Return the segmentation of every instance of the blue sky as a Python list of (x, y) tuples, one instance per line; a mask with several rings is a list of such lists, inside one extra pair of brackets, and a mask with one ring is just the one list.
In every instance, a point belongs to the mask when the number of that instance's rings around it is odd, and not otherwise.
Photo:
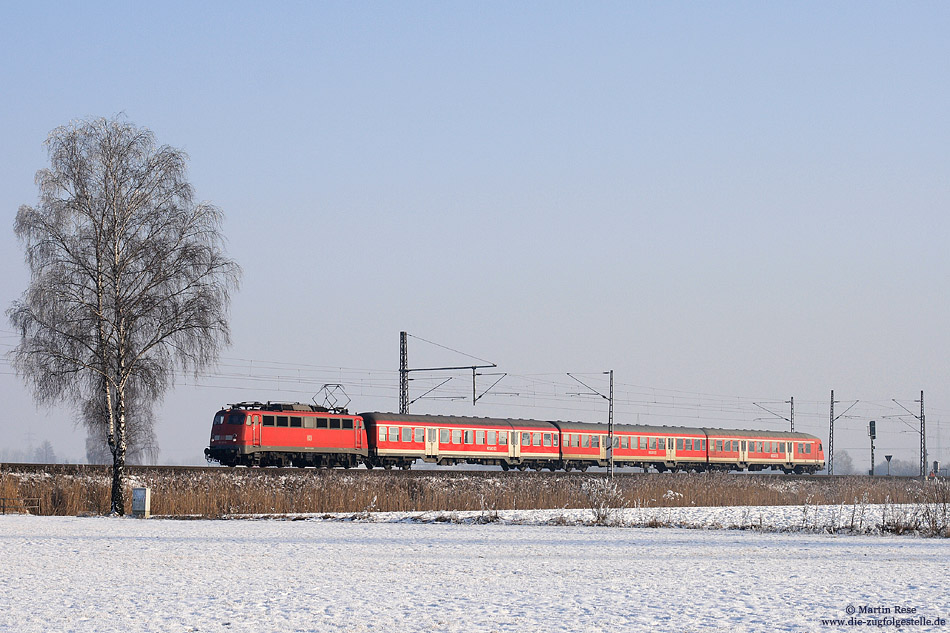
[[(166, 462), (200, 456), (213, 412), (223, 403), (243, 399), (310, 399), (313, 383), (347, 382), (355, 410), (394, 410), (399, 330), (492, 360), (510, 375), (476, 407), (454, 400), (421, 400), (414, 411), (600, 420), (602, 403), (571, 396), (565, 372), (616, 371), (624, 421), (780, 428), (785, 422), (760, 420), (754, 403), (796, 399), (797, 428), (826, 436), (829, 390), (847, 401), (862, 400), (842, 429), (857, 464), (866, 457), (865, 421), (899, 413), (891, 398), (909, 404), (926, 391), (931, 446), (950, 458), (948, 372), (948, 203), (950, 199), (950, 10), (945, 3), (374, 3), (123, 3), (3, 3), (0, 24), (0, 206), (8, 230), (0, 223), (0, 303), (8, 307), (29, 281), (11, 226), (18, 205), (35, 203), (34, 173), (47, 163), (43, 142), (51, 130), (76, 118), (122, 114), (188, 154), (196, 192), (224, 209), (230, 251), (246, 273), (233, 307), (234, 344), (214, 377), (183, 380), (157, 409), (159, 438)], [(0, 392), (9, 409), (0, 426), (13, 447), (49, 438), (60, 455), (82, 456), (84, 433), (72, 427), (70, 410), (38, 411), (4, 360), (0, 365)], [(889, 417), (879, 433), (899, 458), (916, 461), (917, 439), (905, 421)], [(441, 364), (468, 360), (414, 339), (410, 359)], [(0, 352), (16, 342), (9, 324), (0, 326)], [(462, 377), (444, 395), (465, 391)], [(723, 420), (724, 401), (738, 403)], [(429, 387), (421, 376), (414, 393)]]

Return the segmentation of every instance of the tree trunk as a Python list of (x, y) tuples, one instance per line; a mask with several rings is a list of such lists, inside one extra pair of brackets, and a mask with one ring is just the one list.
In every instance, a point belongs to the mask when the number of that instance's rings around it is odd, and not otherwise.
[(127, 445), (126, 438), (125, 391), (121, 384), (116, 394), (118, 412), (115, 431), (115, 448), (113, 452), (113, 473), (111, 497), (111, 514), (121, 516), (125, 514), (123, 491), (124, 471)]

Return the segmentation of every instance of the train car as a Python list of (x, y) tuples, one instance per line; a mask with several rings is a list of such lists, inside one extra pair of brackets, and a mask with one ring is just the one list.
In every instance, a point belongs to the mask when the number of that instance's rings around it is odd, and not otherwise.
[(537, 469), (556, 467), (560, 460), (558, 430), (552, 423), (527, 420), (514, 420), (457, 416), (410, 415), (370, 412), (360, 415), (365, 422), (370, 443), (370, 454), (366, 462), (368, 467), (381, 466), (385, 468), (397, 467), (407, 469), (417, 459), (442, 465), (466, 463), (500, 466), (504, 469), (533, 467)]
[(704, 471), (707, 466), (706, 436), (701, 428), (636, 425), (614, 425), (613, 456), (615, 465), (646, 468), (654, 468), (660, 472), (680, 470)]
[(806, 433), (784, 432), (748, 431), (725, 429), (704, 429), (708, 439), (708, 461), (710, 470), (739, 470), (760, 471), (766, 469), (781, 470), (787, 473), (814, 473), (824, 467), (824, 458), (822, 445), (820, 439)]
[(313, 405), (294, 403), (275, 403), (244, 402), (225, 406), (214, 417), (209, 446), (205, 451), (206, 458), (228, 466), (284, 466), (353, 467), (365, 461), (369, 452), (363, 420), (343, 410), (333, 410)]

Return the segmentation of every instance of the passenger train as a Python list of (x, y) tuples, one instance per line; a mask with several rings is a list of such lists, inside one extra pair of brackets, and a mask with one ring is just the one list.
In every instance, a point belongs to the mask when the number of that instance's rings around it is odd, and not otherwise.
[[(225, 406), (214, 416), (209, 447), (204, 450), (207, 459), (227, 466), (368, 467), (409, 469), (417, 460), (441, 465), (472, 464), (499, 466), (504, 470), (585, 470), (593, 466), (607, 466), (609, 437), (607, 424), (430, 415), (406, 415), (374, 412), (355, 415), (308, 404), (244, 402)], [(768, 469), (788, 473), (814, 473), (824, 468), (825, 462), (821, 439), (805, 433), (691, 427), (614, 424), (612, 458), (616, 467), (636, 467), (661, 471), (760, 471)]]

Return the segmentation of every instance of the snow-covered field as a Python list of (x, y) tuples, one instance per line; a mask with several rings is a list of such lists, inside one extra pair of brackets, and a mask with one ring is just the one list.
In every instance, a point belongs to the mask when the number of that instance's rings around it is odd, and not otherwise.
[[(322, 520), (153, 520), (63, 517), (0, 516), (0, 631), (348, 631), (485, 631), (847, 631), (855, 627), (821, 622), (835, 618), (867, 621), (877, 618), (950, 619), (950, 592), (947, 587), (950, 551), (947, 540), (900, 536), (855, 536), (743, 530), (703, 530), (543, 525), (550, 517), (527, 513), (487, 524), (473, 523), (458, 512), (455, 522), (422, 523), (408, 515), (378, 515), (362, 521)], [(899, 629), (950, 631), (946, 624), (905, 624)], [(861, 607), (891, 609), (882, 615), (861, 614)], [(895, 614), (895, 606), (915, 612)]]

